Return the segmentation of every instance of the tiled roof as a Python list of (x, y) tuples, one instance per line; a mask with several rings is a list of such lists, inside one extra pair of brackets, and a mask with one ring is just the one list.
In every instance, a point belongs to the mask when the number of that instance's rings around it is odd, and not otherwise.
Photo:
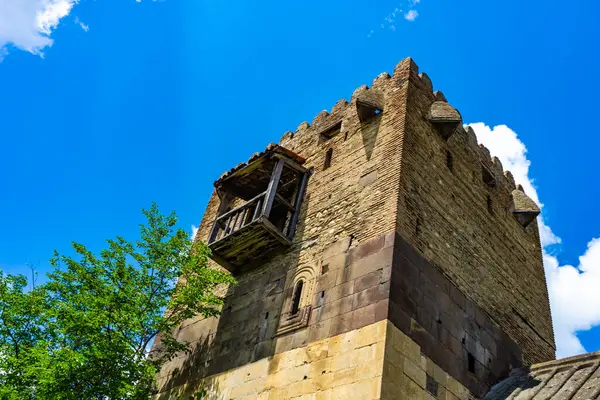
[(528, 368), (515, 369), (508, 378), (495, 385), (483, 400), (506, 400), (510, 399), (521, 400), (539, 400), (543, 399), (562, 400), (588, 400), (600, 398), (600, 351), (552, 361), (534, 365)]
[(274, 153), (283, 155), (287, 157), (300, 164), (302, 164), (306, 161), (303, 157), (279, 145), (272, 143), (270, 143), (264, 151), (255, 153), (251, 156), (247, 162), (243, 162), (239, 164), (230, 170), (222, 174), (220, 178), (215, 182), (215, 186), (217, 186), (224, 180), (230, 176), (234, 173), (244, 168), (253, 162), (261, 158), (269, 155)]

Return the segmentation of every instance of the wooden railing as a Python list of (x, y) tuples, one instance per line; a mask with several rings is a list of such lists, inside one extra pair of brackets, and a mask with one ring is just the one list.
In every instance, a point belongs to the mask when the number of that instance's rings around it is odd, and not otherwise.
[[(208, 241), (209, 245), (229, 236), (251, 223), (262, 217), (269, 220), (275, 229), (280, 230), (281, 235), (291, 239), (295, 231), (300, 206), (307, 181), (308, 174), (303, 168), (294, 164), (290, 161), (279, 158), (276, 163), (268, 185), (265, 191), (241, 205), (218, 216), (213, 225)], [(302, 174), (300, 178), (293, 203), (277, 192), (284, 164)], [(281, 208), (277, 209), (276, 215), (272, 215), (273, 208), (282, 205), (286, 215), (282, 215)], [(222, 202), (221, 207), (227, 206), (227, 194)], [(224, 210), (220, 208), (219, 213)]]
[(262, 215), (265, 197), (268, 192), (265, 191), (252, 199), (218, 217), (215, 221), (208, 245), (227, 236), (228, 236), (237, 231), (246, 225), (256, 220)]

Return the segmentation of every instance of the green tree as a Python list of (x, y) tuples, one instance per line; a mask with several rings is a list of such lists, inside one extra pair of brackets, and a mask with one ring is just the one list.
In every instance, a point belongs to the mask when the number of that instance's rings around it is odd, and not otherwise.
[[(196, 315), (213, 316), (218, 314), (223, 300), (217, 293), (218, 286), (235, 283), (230, 275), (209, 267), (208, 262), (210, 249), (201, 242), (192, 242), (184, 230), (175, 228), (177, 218), (174, 213), (164, 217), (154, 203), (151, 208), (143, 211), (148, 223), (140, 227), (141, 237), (137, 242), (130, 242), (121, 237), (107, 241), (108, 247), (95, 255), (81, 244), (73, 243), (74, 257), (55, 253), (51, 261), (54, 271), (48, 275), (50, 282), (27, 293), (25, 277), (3, 276), (0, 289), (6, 287), (7, 296), (0, 292), (0, 307), (7, 306), (6, 323), (0, 317), (0, 323), (10, 327), (19, 325), (22, 320), (37, 328), (30, 333), (5, 329), (0, 331), (0, 386), (6, 386), (4, 398), (69, 399), (140, 399), (148, 397), (156, 373), (162, 364), (179, 352), (189, 350), (188, 344), (177, 341), (172, 332), (185, 320)], [(148, 358), (149, 347), (158, 334), (161, 339), (161, 351)], [(27, 345), (26, 354), (16, 348), (14, 336)]]
[(45, 327), (48, 322), (45, 311), (47, 303), (44, 288), (34, 288), (27, 290), (27, 278), (23, 275), (5, 275), (0, 270), (0, 399), (9, 399), (33, 398), (40, 352), (39, 346), (46, 342), (49, 336)]

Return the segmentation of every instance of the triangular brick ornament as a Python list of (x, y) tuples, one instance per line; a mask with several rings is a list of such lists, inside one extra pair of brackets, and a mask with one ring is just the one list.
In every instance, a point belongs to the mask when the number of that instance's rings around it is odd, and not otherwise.
[(516, 189), (512, 191), (512, 202), (511, 211), (516, 218), (521, 224), (524, 227), (528, 226), (540, 213), (540, 209), (536, 203), (521, 190)]
[(436, 128), (442, 137), (446, 139), (452, 135), (456, 128), (462, 121), (461, 115), (454, 107), (443, 101), (436, 101), (431, 106), (427, 118)]

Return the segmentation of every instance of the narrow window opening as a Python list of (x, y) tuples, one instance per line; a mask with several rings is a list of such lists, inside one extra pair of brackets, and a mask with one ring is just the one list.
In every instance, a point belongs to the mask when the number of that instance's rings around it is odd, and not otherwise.
[(468, 371), (471, 373), (475, 373), (475, 360), (474, 356), (470, 353), (468, 353)]
[(303, 287), (303, 281), (300, 281), (296, 284), (293, 295), (292, 302), (291, 314), (294, 315), (298, 313), (299, 312), (301, 296)]
[(496, 181), (494, 176), (486, 167), (482, 165), (482, 178), (485, 184), (490, 187), (494, 187), (496, 185)]
[(328, 140), (337, 135), (341, 132), (342, 123), (341, 119), (333, 124), (327, 127), (322, 131), (321, 132), (320, 137), (324, 139), (324, 140)]
[(323, 169), (328, 169), (331, 165), (332, 161), (333, 149), (331, 148), (329, 148), (326, 153), (325, 158)]
[(416, 219), (415, 232), (416, 236), (419, 236), (421, 231), (421, 223), (419, 218)]
[(321, 273), (324, 274), (325, 274), (329, 271), (329, 267), (328, 264), (324, 264), (323, 266), (322, 264), (322, 269)]
[(492, 200), (490, 196), (488, 194), (487, 199), (487, 209), (490, 214), (494, 213), (493, 212), (493, 209)]
[(322, 291), (321, 294), (321, 298), (324, 298), (325, 294), (325, 291)]
[(438, 388), (439, 384), (438, 383), (434, 378), (429, 375), (426, 375), (426, 387), (427, 391), (437, 398), (438, 394)]
[(379, 106), (373, 103), (359, 99), (358, 99), (356, 103), (358, 117), (361, 122), (368, 122), (375, 117), (382, 113), (382, 108)]
[(344, 141), (346, 141), (348, 137), (348, 133), (346, 132), (344, 135)]
[(266, 312), (265, 316), (265, 320), (268, 319), (269, 315), (269, 312)]
[(447, 168), (451, 171), (453, 171), (453, 157), (450, 151), (446, 151), (446, 162)]

